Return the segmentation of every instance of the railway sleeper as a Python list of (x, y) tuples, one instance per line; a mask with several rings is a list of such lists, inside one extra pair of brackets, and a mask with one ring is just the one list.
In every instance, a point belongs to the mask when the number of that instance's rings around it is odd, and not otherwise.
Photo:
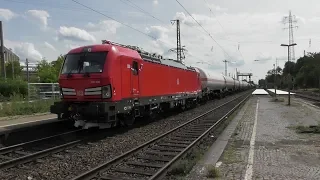
[(177, 137), (173, 137), (171, 138), (170, 139), (170, 140), (181, 141), (186, 142), (190, 142), (190, 143), (194, 140), (182, 138)]
[(142, 156), (138, 156), (137, 159), (149, 160), (156, 161), (168, 162), (173, 158), (165, 157), (166, 156), (161, 157), (153, 155), (140, 155)]
[(130, 162), (128, 163), (127, 164), (127, 165), (134, 166), (148, 167), (155, 168), (161, 168), (165, 165), (163, 164), (149, 163), (135, 162)]
[(140, 168), (116, 168), (118, 169), (113, 169), (114, 171), (119, 172), (125, 173), (136, 174), (147, 176), (151, 176), (155, 173), (154, 171), (150, 171)]
[(180, 144), (184, 144), (188, 145), (191, 143), (189, 142), (183, 141), (179, 140), (181, 141), (173, 140), (167, 140), (169, 141), (165, 141), (165, 143), (171, 143)]
[(152, 145), (151, 149), (161, 151), (167, 151), (176, 152), (180, 152), (184, 149), (183, 148), (171, 147), (169, 147), (171, 148), (167, 147), (153, 146)]
[(121, 177), (120, 179), (118, 175), (114, 175), (106, 174), (108, 175), (103, 175), (100, 177), (99, 178), (99, 179), (104, 180), (142, 180), (138, 178), (128, 177)]
[(160, 146), (164, 146), (175, 147), (185, 148), (189, 145), (177, 144), (163, 143), (157, 144)]
[(153, 150), (149, 150), (145, 152), (146, 154), (155, 155), (171, 156), (175, 156), (179, 153), (175, 152), (169, 152), (157, 151)]

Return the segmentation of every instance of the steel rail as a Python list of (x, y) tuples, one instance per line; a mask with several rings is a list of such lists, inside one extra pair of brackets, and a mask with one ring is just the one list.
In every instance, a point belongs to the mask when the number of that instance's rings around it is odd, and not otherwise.
[(149, 180), (153, 180), (158, 179), (164, 176), (171, 166), (182, 157), (191, 149), (205, 137), (210, 131), (216, 127), (222, 122), (226, 119), (226, 117), (233, 113), (241, 104), (247, 100), (250, 95), (247, 95), (243, 100), (234, 107), (226, 114), (222, 117), (216, 122), (200, 136), (195, 140), (187, 147), (163, 167), (159, 170), (153, 176), (149, 178)]
[[(0, 159), (6, 159), (8, 160), (1, 163), (0, 164), (0, 170), (3, 169), (16, 166), (17, 165), (29, 162), (33, 160), (47, 156), (55, 153), (60, 152), (69, 147), (73, 146), (81, 141), (82, 140), (77, 140), (66, 143), (63, 143), (59, 145), (40, 151), (34, 153), (30, 153), (19, 151), (29, 147), (31, 149), (32, 149), (32, 145), (45, 142), (52, 140), (54, 140), (60, 137), (68, 136), (69, 135), (79, 133), (85, 131), (82, 129), (78, 129), (80, 130), (76, 130), (63, 133), (43, 138), (34, 140), (27, 142), (18, 144), (11, 146), (5, 147), (0, 149)], [(10, 154), (11, 153), (15, 153), (23, 156), (17, 158), (13, 158), (5, 156), (6, 154)]]
[(213, 128), (219, 124), (224, 118), (232, 112), (251, 95), (252, 91), (250, 91), (250, 94), (246, 93), (243, 94), (229, 101), (194, 118), (171, 130), (163, 134), (158, 136), (147, 142), (139, 146), (120, 155), (109, 161), (102, 164), (83, 173), (76, 177), (72, 178), (72, 180), (84, 180), (91, 179), (95, 177), (100, 175), (112, 166), (133, 155), (143, 149), (151, 145), (181, 129), (207, 115), (239, 99), (244, 97), (244, 99), (239, 103), (220, 119), (212, 126), (210, 126), (210, 130), (209, 130), (205, 131), (205, 133), (201, 135), (194, 141), (189, 146), (176, 156), (168, 163), (164, 166), (151, 177), (151, 179), (159, 178), (158, 177), (158, 176), (165, 172), (172, 164), (173, 163), (189, 150), (194, 144), (204, 137), (204, 134), (206, 134)]
[(318, 102), (320, 102), (320, 98), (319, 97), (315, 97), (313, 96), (307, 95), (300, 93), (295, 93), (294, 96), (295, 96), (307, 99)]

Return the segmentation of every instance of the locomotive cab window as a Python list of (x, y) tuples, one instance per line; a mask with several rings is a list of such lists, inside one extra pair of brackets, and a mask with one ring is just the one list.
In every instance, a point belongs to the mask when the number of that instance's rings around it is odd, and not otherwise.
[(102, 73), (104, 69), (104, 65), (106, 60), (107, 52), (92, 52), (88, 53), (78, 53), (70, 54), (66, 55), (66, 56), (62, 69), (62, 74), (73, 74), (94, 73)]
[(133, 60), (132, 67), (133, 75), (138, 75), (139, 70), (138, 66), (138, 62), (134, 61)]

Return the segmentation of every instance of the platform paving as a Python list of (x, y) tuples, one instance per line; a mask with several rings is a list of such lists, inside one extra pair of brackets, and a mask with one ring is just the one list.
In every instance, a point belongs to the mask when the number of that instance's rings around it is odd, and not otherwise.
[(57, 115), (56, 114), (46, 113), (41, 113), (43, 114), (28, 115), (20, 116), (4, 117), (0, 117), (0, 128), (3, 127), (21, 124), (25, 124), (33, 122), (44, 121), (54, 119), (56, 119)]
[[(288, 95), (288, 91), (284, 91), (280, 90), (277, 89), (276, 91), (278, 95)], [(275, 91), (275, 89), (267, 89), (270, 91), (274, 93)], [(290, 92), (290, 94), (294, 94), (296, 93)]]
[(269, 93), (263, 89), (257, 89), (251, 94), (258, 95), (268, 95)]
[[(220, 156), (219, 148), (216, 147), (216, 151), (209, 151), (199, 163), (195, 166), (186, 179), (212, 179), (206, 177), (207, 167), (208, 164), (216, 165), (221, 177), (215, 179), (229, 180), (230, 179), (243, 180), (255, 179), (259, 180), (270, 179), (289, 179), (287, 180), (306, 179), (311, 180), (320, 179), (320, 134), (301, 134), (296, 132), (295, 129), (298, 125), (317, 125), (320, 121), (319, 115), (320, 109), (298, 101), (293, 97), (291, 105), (288, 107), (284, 97), (284, 102), (273, 102), (271, 97), (267, 96), (252, 96), (234, 119), (237, 125), (233, 133), (229, 139), (227, 135), (220, 139), (228, 138), (228, 143), (222, 155)], [(229, 132), (232, 123), (225, 129)], [(217, 144), (213, 144), (213, 148)]]

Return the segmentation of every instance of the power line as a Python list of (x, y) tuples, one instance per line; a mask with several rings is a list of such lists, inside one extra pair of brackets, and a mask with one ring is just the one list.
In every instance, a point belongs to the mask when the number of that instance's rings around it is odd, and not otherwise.
[(142, 31), (135, 28), (129, 25), (123, 23), (119, 21), (118, 21), (115, 19), (102, 13), (101, 12), (94, 9), (90, 7), (78, 2), (79, 1), (73, 0), (72, 1), (74, 2), (93, 11), (106, 17), (113, 20), (114, 21), (115, 21), (130, 28), (131, 29), (136, 30), (134, 31), (140, 32), (140, 33), (145, 35), (155, 40), (157, 40), (156, 38), (150, 35), (143, 32)]
[[(225, 31), (225, 30), (219, 20), (213, 12), (211, 8), (210, 9), (209, 5), (206, 0), (204, 0), (204, 1), (207, 5), (210, 11), (213, 15), (218, 23), (222, 29), (222, 30), (227, 38), (228, 40), (228, 37)], [(244, 58), (239, 48), (240, 44), (239, 46), (240, 42), (238, 42), (238, 50), (240, 54), (240, 55), (244, 61)], [(236, 42), (238, 41), (234, 41), (232, 42)], [(230, 41), (232, 41), (231, 38)]]
[[(125, 0), (127, 1), (134, 5), (136, 8), (137, 9), (145, 14), (146, 14), (155, 19), (159, 21), (160, 22), (165, 23), (165, 22), (158, 18), (154, 16), (148, 12), (141, 8), (137, 5), (131, 1), (129, 0)], [(129, 5), (128, 3), (124, 2), (124, 0), (119, 0), (122, 2)], [(134, 7), (132, 5), (129, 6)]]
[[(149, 13), (140, 7), (136, 4), (134, 3), (130, 0), (125, 0), (133, 4), (135, 7), (133, 7), (131, 4), (130, 6), (136, 9), (137, 9), (141, 12), (157, 20), (165, 25), (167, 24), (167, 23), (151, 14), (152, 13)], [(122, 2), (128, 5), (129, 5), (128, 3), (124, 2), (124, 0), (119, 0)], [(191, 56), (199, 60), (200, 59), (194, 56), (190, 55)], [(182, 34), (181, 35), (182, 37), (186, 37)], [(196, 43), (195, 46), (198, 46), (199, 47)], [(193, 28), (195, 27), (189, 26)], [(204, 61), (202, 60), (201, 60), (199, 61)], [(197, 30), (199, 30), (198, 28)]]
[[(90, 7), (76, 1), (77, 0), (71, 0), (74, 2), (87, 8), (93, 11), (106, 17), (115, 21), (128, 27), (136, 31), (140, 32), (140, 33), (149, 37), (155, 40), (157, 40), (155, 37), (151, 36), (150, 35), (143, 32), (133, 27), (131, 27), (131, 26), (118, 21), (115, 19), (100, 12)], [(189, 56), (194, 57), (194, 58), (199, 60), (202, 61), (204, 61), (190, 54), (189, 55)], [(158, 39), (159, 42), (160, 41), (164, 44), (170, 45), (171, 47), (171, 45), (163, 41)]]
[(231, 58), (230, 56), (223, 48), (211, 35), (199, 22), (195, 19), (183, 5), (177, 0), (175, 1), (187, 12), (198, 25), (203, 29), (214, 42), (228, 55), (231, 60)]
[[(225, 29), (224, 28), (220, 22), (215, 14), (215, 12), (214, 14), (211, 8), (210, 9), (208, 2), (205, 0), (204, 1), (208, 7), (210, 12), (212, 13), (218, 23), (222, 29), (222, 30), (227, 38), (228, 38), (227, 34), (225, 33)], [(238, 41), (233, 41), (236, 42)], [(232, 41), (231, 39), (230, 41)]]

